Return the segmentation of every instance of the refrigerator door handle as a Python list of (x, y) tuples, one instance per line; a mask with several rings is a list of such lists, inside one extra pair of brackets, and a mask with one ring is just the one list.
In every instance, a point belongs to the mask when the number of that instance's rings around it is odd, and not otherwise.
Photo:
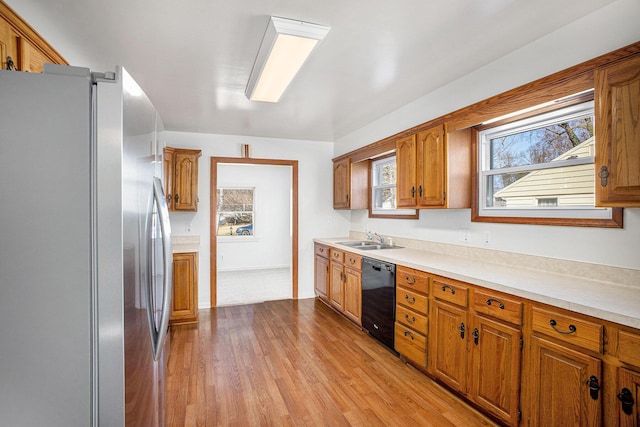
[(158, 360), (163, 349), (167, 334), (172, 300), (173, 276), (171, 233), (168, 208), (161, 181), (159, 177), (154, 177), (153, 186), (153, 193), (154, 203), (157, 203), (160, 227), (162, 234), (163, 281), (163, 298), (158, 334), (153, 334), (155, 339), (153, 343), (154, 359)]

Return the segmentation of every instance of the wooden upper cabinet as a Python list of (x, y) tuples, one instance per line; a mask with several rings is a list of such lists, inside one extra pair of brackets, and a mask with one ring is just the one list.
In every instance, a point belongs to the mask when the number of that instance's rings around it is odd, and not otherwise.
[(640, 121), (638, 116), (640, 109), (640, 54), (628, 59), (595, 70), (594, 80), (595, 88), (596, 150), (595, 166), (596, 180), (596, 206), (627, 207), (640, 207)]
[(442, 126), (438, 126), (417, 134), (417, 147), (418, 171), (417, 180), (418, 206), (426, 206), (445, 207), (445, 190), (444, 186), (445, 174), (445, 159), (444, 130)]
[(417, 177), (417, 148), (415, 135), (411, 135), (400, 139), (396, 142), (396, 171), (397, 176), (396, 187), (397, 207), (414, 207), (417, 203), (416, 193)]
[(349, 209), (350, 187), (350, 169), (351, 163), (349, 157), (338, 161), (334, 161), (333, 168), (333, 183), (334, 185), (333, 202), (334, 209)]
[(11, 58), (12, 68), (19, 71), (41, 72), (44, 63), (67, 64), (66, 60), (52, 47), (31, 27), (18, 15), (8, 6), (4, 2), (0, 1), (0, 63), (3, 69), (9, 69), (9, 62), (8, 58)]
[(440, 125), (397, 140), (396, 145), (397, 185), (397, 207), (410, 208), (467, 208), (471, 206), (471, 133), (468, 129), (447, 133), (444, 126)]
[(198, 195), (198, 159), (201, 155), (201, 150), (181, 149), (166, 147), (164, 151), (165, 179), (165, 184), (169, 210), (172, 211), (197, 211)]
[(366, 209), (368, 206), (368, 181), (369, 161), (363, 161), (352, 163), (349, 157), (333, 161), (333, 186), (334, 190), (333, 197), (333, 205), (334, 209)]

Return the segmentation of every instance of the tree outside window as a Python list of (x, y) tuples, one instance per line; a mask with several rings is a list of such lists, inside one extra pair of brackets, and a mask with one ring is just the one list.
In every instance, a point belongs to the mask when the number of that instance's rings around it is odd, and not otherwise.
[(218, 188), (216, 191), (218, 220), (217, 229), (217, 236), (247, 236), (254, 235), (254, 188)]

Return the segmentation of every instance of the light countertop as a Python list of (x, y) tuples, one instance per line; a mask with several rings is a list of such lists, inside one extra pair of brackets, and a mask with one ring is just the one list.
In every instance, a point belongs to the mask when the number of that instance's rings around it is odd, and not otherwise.
[(318, 238), (313, 241), (350, 252), (454, 279), (539, 302), (566, 309), (635, 328), (640, 328), (640, 271), (635, 285), (622, 284), (572, 275), (527, 268), (522, 266), (498, 264), (475, 259), (409, 248), (373, 250), (360, 250), (338, 243), (355, 239), (344, 238)]
[(172, 242), (172, 252), (176, 253), (199, 252), (200, 244), (200, 235), (187, 235), (183, 236), (173, 235), (171, 236)]

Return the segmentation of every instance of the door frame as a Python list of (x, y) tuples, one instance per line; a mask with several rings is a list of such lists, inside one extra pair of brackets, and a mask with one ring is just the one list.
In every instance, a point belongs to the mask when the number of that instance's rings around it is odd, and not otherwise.
[[(221, 157), (211, 157), (210, 178), (210, 219), (217, 218), (217, 199), (216, 197), (218, 164), (248, 164), (282, 166), (291, 166), (292, 175), (291, 178), (292, 200), (291, 212), (292, 232), (292, 258), (291, 262), (292, 274), (292, 299), (298, 300), (298, 160), (261, 159)], [(217, 307), (217, 238), (216, 227), (217, 221), (210, 220), (210, 304), (211, 308)]]

